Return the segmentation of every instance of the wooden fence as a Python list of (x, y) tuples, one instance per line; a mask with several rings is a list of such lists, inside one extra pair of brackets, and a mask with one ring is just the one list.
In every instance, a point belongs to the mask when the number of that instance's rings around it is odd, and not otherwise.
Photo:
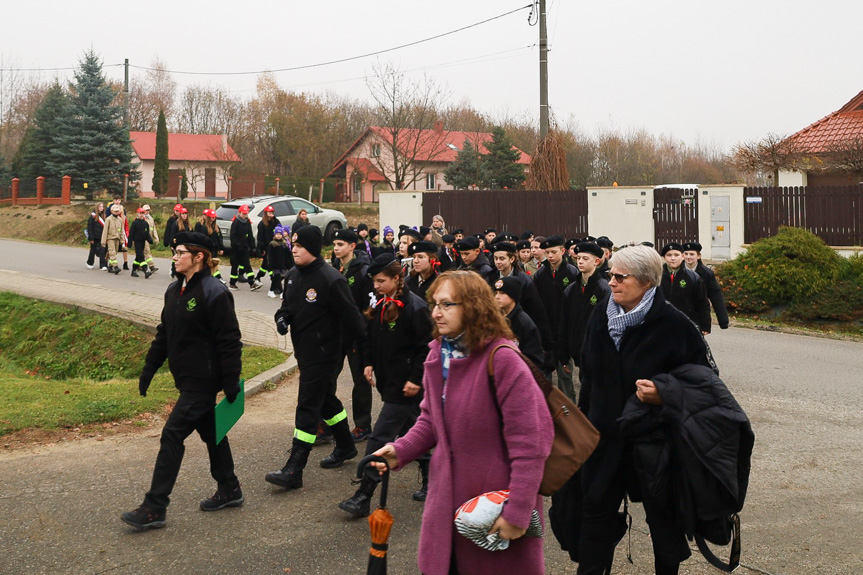
[(771, 188), (748, 187), (744, 189), (744, 240), (747, 244), (776, 234), (780, 226), (787, 226), (803, 228), (818, 236), (831, 246), (863, 246), (863, 185), (823, 187), (818, 186)]
[(587, 189), (548, 192), (517, 190), (453, 190), (423, 193), (423, 222), (430, 222), (435, 214), (442, 215), (449, 230), (461, 228), (467, 234), (477, 233), (489, 228), (520, 234), (528, 229), (538, 235), (560, 234), (566, 238), (585, 237), (588, 233), (588, 210)]

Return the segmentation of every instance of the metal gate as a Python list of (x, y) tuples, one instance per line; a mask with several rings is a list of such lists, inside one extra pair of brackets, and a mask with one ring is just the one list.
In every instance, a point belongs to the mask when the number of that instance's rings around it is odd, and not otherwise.
[(681, 243), (698, 240), (698, 212), (697, 208), (698, 194), (698, 188), (660, 187), (654, 189), (654, 214), (655, 244), (658, 249), (671, 242)]

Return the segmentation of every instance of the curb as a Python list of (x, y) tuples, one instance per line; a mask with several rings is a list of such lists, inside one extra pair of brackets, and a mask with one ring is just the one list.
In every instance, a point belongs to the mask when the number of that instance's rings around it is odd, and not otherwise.
[(245, 395), (248, 397), (255, 395), (263, 390), (266, 384), (275, 383), (296, 371), (298, 367), (297, 361), (293, 352), (286, 362), (257, 375), (245, 382)]

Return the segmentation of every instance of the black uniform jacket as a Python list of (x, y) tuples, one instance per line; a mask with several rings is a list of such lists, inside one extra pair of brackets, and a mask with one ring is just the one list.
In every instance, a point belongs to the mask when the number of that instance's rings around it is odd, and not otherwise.
[(215, 253), (211, 254), (214, 256), (218, 255), (218, 252), (224, 250), (223, 237), (220, 228), (214, 223), (212, 233), (208, 233), (207, 226), (198, 221), (195, 225), (194, 231), (206, 235), (214, 242), (215, 248)]
[(651, 307), (642, 323), (624, 331), (619, 352), (608, 332), (607, 298), (598, 303), (588, 322), (582, 353), (580, 372), (581, 387), (577, 404), (601, 434), (597, 448), (582, 468), (585, 497), (600, 498), (609, 482), (621, 469), (625, 444), (617, 423), (628, 399), (636, 390), (635, 382), (639, 379), (651, 379), (659, 374), (668, 373), (684, 364), (696, 364), (711, 368), (715, 367), (706, 342), (696, 326), (681, 312), (666, 301), (658, 288)]
[(711, 329), (710, 306), (704, 284), (698, 274), (681, 265), (677, 272), (672, 276), (668, 267), (664, 264), (661, 285), (663, 294), (667, 300), (680, 310), (688, 317), (704, 332), (710, 333)]
[(705, 286), (707, 297), (713, 308), (717, 318), (718, 323), (721, 329), (727, 329), (729, 325), (729, 318), (725, 304), (721, 288), (716, 279), (714, 271), (706, 266), (699, 260), (697, 266), (694, 271), (700, 276)]
[(550, 264), (546, 260), (533, 276), (533, 281), (539, 294), (540, 299), (545, 308), (552, 332), (555, 336), (558, 332), (561, 306), (564, 292), (569, 285), (578, 282), (579, 271), (576, 267), (564, 261), (557, 270), (553, 270)]
[(460, 255), (455, 248), (456, 247), (446, 248), (446, 246), (441, 246), (438, 253), (438, 260), (440, 263), (439, 271), (442, 273), (450, 269), (456, 269), (460, 263)]
[(231, 249), (239, 253), (251, 253), (256, 247), (255, 239), (250, 221), (248, 218), (244, 220), (237, 216), (232, 221), (229, 234), (231, 245)]
[(152, 238), (149, 232), (149, 225), (146, 220), (136, 218), (130, 225), (128, 238), (130, 242), (148, 242), (152, 244), (153, 242)]
[(751, 425), (745, 413), (721, 379), (710, 368), (700, 365), (683, 365), (667, 373), (655, 375), (653, 379), (663, 403), (657, 407), (643, 403), (634, 396), (629, 398), (620, 421), (621, 434), (633, 442), (634, 461), (639, 468), (649, 461), (645, 497), (651, 497), (666, 508), (676, 510), (681, 524), (687, 534), (708, 535), (711, 530), (705, 523), (741, 511), (748, 487), (754, 438)]
[(346, 280), (353, 299), (360, 312), (364, 312), (368, 308), (373, 288), (372, 280), (368, 276), (369, 260), (365, 252), (354, 251), (354, 257), (348, 265), (347, 270), (342, 270), (340, 261), (336, 258), (335, 265)]
[[(543, 350), (550, 352), (554, 350), (555, 335), (552, 331), (548, 316), (536, 286), (530, 275), (519, 268), (514, 266), (512, 276), (517, 278), (522, 286), (522, 295), (519, 305), (532, 320), (539, 331)], [(494, 269), (486, 278), (493, 290), (496, 282), (501, 277), (499, 270)], [(537, 366), (542, 367), (540, 362)]]
[(166, 221), (165, 229), (162, 237), (163, 241), (163, 245), (166, 247), (172, 247), (171, 241), (175, 233), (175, 228), (178, 217), (172, 214)]
[(429, 278), (421, 282), (421, 278), (420, 274), (409, 274), (405, 281), (405, 286), (412, 292), (418, 296), (424, 302), (428, 301), (426, 295), (429, 289), (439, 275), (438, 269), (435, 269)]
[(589, 278), (587, 284), (583, 286), (581, 276), (565, 290), (561, 307), (557, 340), (557, 348), (558, 360), (562, 363), (566, 363), (571, 358), (578, 367), (581, 360), (581, 350), (585, 332), (589, 318), (596, 306), (610, 295), (610, 289), (606, 280), (598, 275), (596, 270)]
[(276, 226), (280, 225), (279, 219), (274, 217), (270, 219), (269, 225), (264, 225), (263, 219), (258, 223), (257, 230), (257, 252), (262, 255), (266, 252), (267, 247), (274, 237), (274, 231)]
[(331, 363), (338, 360), (342, 347), (342, 334), (348, 342), (363, 339), (365, 335), (365, 322), (352, 297), (345, 278), (335, 269), (319, 257), (310, 265), (293, 267), (286, 276), (282, 305), (276, 313), (275, 318), (283, 317), (291, 327), (291, 336), (297, 359), (301, 366), (319, 363)]
[(457, 269), (474, 271), (480, 274), (484, 279), (495, 269), (489, 262), (485, 254), (481, 252), (472, 264), (466, 264), (462, 259), (460, 262)]
[(538, 328), (530, 317), (522, 308), (518, 303), (507, 316), (511, 328), (516, 338), (519, 350), (534, 363), (537, 367), (542, 368), (544, 357), (540, 334)]
[(151, 378), (167, 358), (177, 388), (182, 392), (216, 393), (222, 389), (229, 394), (238, 389), (241, 366), (241, 335), (234, 307), (234, 302), (231, 292), (211, 274), (209, 269), (204, 269), (194, 275), (181, 292), (185, 277), (181, 276), (167, 287), (164, 306), (155, 338), (146, 357), (143, 374)]
[(365, 366), (372, 366), (375, 372), (376, 386), (384, 402), (401, 404), (419, 403), (422, 398), (422, 392), (412, 397), (403, 396), (403, 387), (407, 381), (422, 386), (424, 362), (429, 352), (428, 345), (432, 338), (432, 322), (427, 303), (414, 293), (406, 290), (395, 299), (402, 302), (399, 316), (395, 322), (390, 323), (381, 320), (381, 309), (383, 298), (378, 298), (379, 305), (373, 311), (373, 318), (368, 322), (366, 343), (363, 352), (363, 361)]

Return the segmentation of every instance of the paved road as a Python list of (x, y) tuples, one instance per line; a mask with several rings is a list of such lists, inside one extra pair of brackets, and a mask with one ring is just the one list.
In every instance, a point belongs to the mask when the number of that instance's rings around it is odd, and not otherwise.
[[(62, 443), (0, 454), (0, 573), (281, 573), (304, 574), (363, 573), (368, 542), (366, 523), (348, 519), (334, 505), (352, 493), (350, 467), (326, 471), (316, 466), (328, 448), (314, 451), (303, 491), (284, 493), (263, 482), (263, 474), (283, 464), (296, 397), (296, 378), (287, 384), (249, 399), (248, 412), (231, 436), (248, 503), (242, 508), (208, 515), (197, 510), (197, 502), (213, 489), (207, 471), (206, 454), (200, 442), (191, 441), (168, 516), (168, 529), (136, 534), (119, 522), (118, 513), (136, 506), (147, 484), (158, 445), (158, 430), (134, 435)], [(862, 344), (794, 335), (733, 328), (708, 336), (723, 377), (751, 418), (757, 435), (749, 497), (743, 513), (743, 574), (854, 574), (863, 572), (859, 528), (863, 505), (863, 481), (858, 472), (863, 456), (863, 403), (859, 389), (863, 363)], [(109, 286), (123, 289), (111, 293), (120, 302), (129, 291), (160, 296), (165, 284), (164, 276), (138, 281), (128, 277), (109, 278), (83, 267), (83, 250), (0, 240), (0, 269), (58, 277), (72, 284)], [(394, 475), (391, 508), (397, 522), (392, 538), (390, 574), (415, 573), (415, 551), (421, 508), (408, 497), (417, 484), (415, 470)], [(614, 573), (651, 574), (652, 559), (644, 520), (636, 505), (632, 542), (634, 565), (626, 564), (621, 544)], [(548, 574), (575, 574), (575, 568), (549, 534), (546, 538)], [(271, 316), (273, 305), (262, 293), (237, 293), (238, 308)], [(703, 575), (717, 572), (696, 555), (681, 568), (682, 574)], [(351, 384), (342, 376), (339, 388), (347, 393)]]

